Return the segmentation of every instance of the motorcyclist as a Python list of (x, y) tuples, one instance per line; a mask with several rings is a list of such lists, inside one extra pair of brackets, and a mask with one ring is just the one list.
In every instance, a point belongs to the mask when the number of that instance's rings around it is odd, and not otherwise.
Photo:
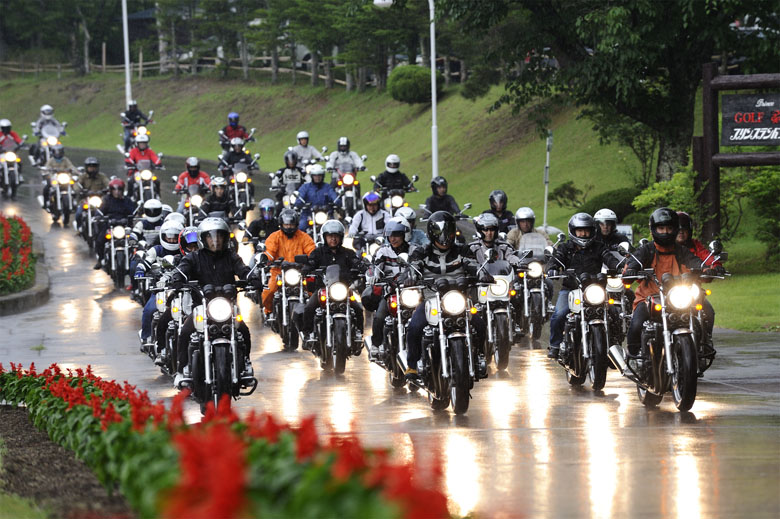
[(235, 164), (242, 163), (249, 165), (253, 162), (253, 160), (248, 150), (244, 148), (245, 140), (239, 137), (235, 137), (230, 140), (230, 149), (227, 153), (223, 154), (222, 161), (224, 163), (221, 167), (223, 174), (228, 178), (232, 176), (232, 168)]
[(362, 209), (355, 214), (349, 228), (349, 235), (354, 237), (359, 233), (364, 233), (371, 236), (378, 236), (382, 234), (385, 224), (392, 217), (389, 213), (380, 207), (381, 198), (379, 194), (370, 190), (362, 196), (364, 209)]
[(22, 144), (22, 139), (16, 132), (12, 130), (12, 124), (10, 120), (5, 118), (0, 120), (0, 151), (12, 151)]
[(288, 150), (283, 157), (285, 166), (274, 173), (274, 177), (272, 181), (272, 186), (278, 186), (279, 188), (276, 193), (276, 197), (277, 201), (281, 202), (285, 194), (290, 194), (299, 189), (304, 181), (305, 173), (303, 169), (299, 166), (299, 158), (297, 154), (294, 150)]
[(428, 197), (425, 203), (427, 211), (432, 214), (438, 211), (446, 211), (453, 215), (460, 212), (460, 207), (453, 197), (447, 193), (448, 185), (445, 177), (437, 176), (431, 182), (432, 196)]
[[(285, 209), (280, 212), (279, 219), (279, 230), (272, 233), (265, 240), (266, 249), (263, 258), (271, 261), (281, 258), (289, 262), (293, 262), (296, 255), (309, 255), (315, 248), (314, 242), (308, 234), (296, 228), (298, 216), (293, 209)], [(281, 268), (274, 268), (270, 270), (269, 287), (262, 292), (262, 302), (264, 310), (265, 322), (270, 323), (272, 319), (271, 315), (273, 308), (273, 297), (278, 288), (276, 278), (281, 272)]]
[(360, 156), (353, 151), (350, 151), (350, 140), (346, 137), (340, 137), (337, 142), (337, 150), (331, 153), (326, 164), (327, 169), (333, 172), (332, 177), (332, 184), (335, 184), (340, 178), (339, 172), (344, 173), (351, 172), (355, 172), (362, 169), (364, 165)]
[(60, 129), (61, 134), (65, 135), (66, 133), (62, 125), (54, 116), (54, 108), (50, 105), (46, 104), (41, 106), (40, 111), (40, 116), (37, 120), (33, 128), (33, 134), (40, 137), (43, 126), (53, 125)]
[(312, 207), (321, 206), (325, 206), (335, 203), (338, 198), (337, 193), (331, 185), (324, 182), (325, 172), (324, 168), (320, 164), (315, 164), (310, 170), (311, 182), (304, 184), (299, 191), (299, 195), (295, 203), (296, 207), (301, 209), (301, 214), (298, 228), (304, 231), (309, 227), (308, 223), (311, 216), (311, 209), (303, 206), (307, 204)]
[(362, 296), (362, 302), (367, 310), (375, 312), (372, 325), (372, 336), (366, 341), (376, 353), (381, 348), (384, 340), (384, 330), (385, 320), (389, 311), (386, 298), (382, 297), (381, 287), (373, 286), (376, 281), (392, 280), (398, 276), (402, 269), (398, 262), (398, 255), (404, 253), (409, 254), (412, 249), (409, 242), (411, 235), (411, 228), (405, 218), (396, 216), (390, 219), (384, 229), (384, 233), (387, 243), (378, 249), (373, 258), (373, 266), (371, 270), (371, 281)]
[(507, 206), (508, 198), (506, 194), (503, 190), (493, 190), (489, 196), (490, 209), (483, 212), (493, 214), (497, 219), (499, 223), (499, 232), (508, 233), (510, 229), (515, 226), (515, 219), (513, 214), (507, 210)]
[(161, 164), (161, 160), (157, 154), (150, 148), (149, 143), (150, 140), (148, 135), (144, 134), (136, 136), (136, 146), (132, 148), (129, 152), (125, 162), (128, 172), (128, 194), (133, 197), (135, 180), (134, 173), (140, 161), (150, 161), (153, 167), (159, 167)]
[(245, 141), (255, 141), (255, 138), (248, 133), (245, 127), (239, 124), (239, 114), (236, 112), (230, 112), (228, 115), (228, 124), (222, 128), (223, 136), (225, 136), (221, 138), (223, 149), (227, 150), (230, 142), (233, 138), (239, 138)]
[[(189, 281), (198, 281), (201, 288), (211, 285), (217, 287), (235, 284), (235, 279), (246, 280), (250, 270), (238, 254), (229, 248), (230, 230), (226, 222), (219, 218), (205, 218), (198, 227), (198, 238), (201, 249), (189, 254), (180, 261), (173, 279), (173, 287)], [(174, 378), (174, 387), (179, 387), (189, 373), (188, 366), (189, 359), (188, 350), (191, 334), (195, 332), (193, 315), (189, 315), (182, 325), (177, 346), (178, 364), (179, 370)], [(239, 353), (244, 360), (244, 375), (253, 374), (250, 358), (251, 340), (249, 330), (244, 321), (238, 321), (237, 330), (243, 336), (245, 349)], [(198, 292), (193, 292), (193, 304), (200, 304)]]
[(100, 209), (105, 218), (99, 224), (98, 229), (95, 250), (98, 260), (92, 269), (99, 270), (103, 265), (106, 240), (105, 234), (111, 221), (125, 220), (132, 216), (136, 208), (132, 200), (124, 196), (125, 183), (122, 179), (115, 178), (109, 182), (109, 194), (104, 196)]
[(143, 218), (135, 224), (133, 228), (132, 234), (138, 242), (143, 240), (148, 247), (155, 245), (159, 238), (159, 230), (163, 220), (162, 211), (162, 204), (160, 200), (156, 199), (147, 199), (143, 205)]
[(381, 192), (387, 190), (399, 190), (410, 191), (414, 190), (414, 185), (405, 173), (399, 171), (401, 161), (399, 156), (395, 154), (391, 154), (386, 157), (385, 164), (385, 170), (377, 179), (374, 185), (374, 191)]
[(215, 212), (223, 212), (226, 217), (228, 217), (235, 213), (234, 199), (229, 195), (227, 187), (227, 181), (222, 177), (215, 177), (211, 182), (211, 193), (205, 197), (200, 209), (203, 214), (208, 215)]
[[(456, 243), (456, 222), (453, 215), (445, 211), (435, 211), (428, 220), (426, 232), (431, 243), (423, 248), (415, 248), (410, 256), (409, 261), (416, 269), (422, 273), (425, 280), (435, 279), (439, 290), (445, 290), (448, 285), (471, 272), (476, 272), (476, 264), (469, 256), (468, 246)], [(407, 379), (416, 379), (418, 375), (417, 366), (422, 354), (422, 334), (427, 322), (425, 311), (425, 304), (421, 304), (414, 312), (409, 323), (406, 343), (407, 349), (407, 367), (405, 374)], [(471, 325), (475, 335), (476, 350), (481, 352), (485, 336), (485, 322), (475, 314), (471, 319)], [(430, 295), (430, 291), (426, 289), (426, 300)]]
[(425, 232), (419, 229), (416, 229), (416, 218), (417, 216), (415, 210), (410, 207), (401, 207), (396, 210), (395, 216), (399, 216), (405, 218), (409, 224), (411, 229), (411, 237), (409, 243), (418, 247), (423, 247), (428, 245), (429, 241)]
[(597, 211), (594, 215), (594, 219), (599, 227), (596, 239), (602, 242), (611, 250), (616, 251), (621, 243), (625, 242), (630, 244), (630, 241), (626, 235), (617, 231), (617, 216), (615, 212), (608, 208), (604, 208)]
[[(186, 159), (185, 164), (186, 170), (180, 174), (174, 189), (178, 193), (189, 192), (192, 196), (191, 186), (198, 186), (198, 194), (203, 194), (209, 187), (211, 183), (211, 177), (205, 172), (200, 169), (200, 164), (198, 158), (193, 156)], [(176, 211), (183, 212), (186, 199), (183, 196)]]
[(518, 260), (514, 253), (514, 249), (505, 241), (498, 238), (500, 224), (496, 216), (489, 212), (486, 212), (481, 214), (474, 219), (475, 228), (478, 235), (479, 239), (473, 241), (468, 244), (469, 251), (469, 257), (474, 258), (481, 266), (486, 260), (485, 252), (489, 249), (493, 251), (492, 260), (506, 260), (513, 264), (518, 263)]
[[(99, 171), (100, 165), (99, 160), (95, 157), (90, 156), (85, 159), (84, 164), (84, 170), (85, 174), (79, 177), (79, 183), (83, 191), (87, 197), (95, 195), (102, 195), (107, 189), (109, 184), (109, 180), (107, 176)], [(81, 226), (81, 220), (84, 210), (82, 204), (78, 204), (76, 212), (76, 220), (77, 226)]]
[(149, 117), (138, 109), (137, 100), (130, 100), (128, 107), (124, 114), (122, 121), (124, 128), (124, 145), (126, 153), (131, 147), (131, 142), (133, 133), (137, 126), (142, 124), (146, 126), (149, 122)]
[[(327, 220), (322, 227), (323, 243), (309, 254), (308, 263), (303, 270), (305, 274), (334, 265), (340, 265), (341, 281), (350, 284), (354, 284), (365, 269), (360, 259), (353, 250), (345, 248), (342, 244), (345, 232), (344, 226), (338, 220)], [(308, 336), (305, 348), (316, 341), (313, 333), (316, 307), (320, 304), (318, 297), (310, 297), (304, 307), (301, 320), (301, 314), (297, 312), (293, 315), (297, 320), (296, 325)], [(350, 299), (349, 304), (353, 308), (355, 315), (354, 327), (356, 338), (352, 345), (352, 355), (358, 355), (362, 349), (363, 307), (358, 301)]]
[[(78, 170), (73, 164), (65, 155), (65, 150), (62, 144), (59, 143), (51, 147), (51, 157), (44, 166), (44, 170), (46, 174), (46, 179), (43, 191), (43, 195), (44, 209), (48, 210), (50, 206), (51, 187), (51, 183), (53, 176), (60, 172), (67, 172), (73, 174), (77, 174)], [(67, 225), (67, 220), (63, 222)]]
[[(638, 248), (628, 259), (623, 275), (625, 277), (635, 276), (639, 270), (652, 268), (657, 278), (661, 280), (664, 274), (669, 273), (676, 276), (700, 267), (702, 262), (687, 246), (676, 242), (681, 223), (677, 212), (663, 206), (652, 213), (649, 220), (649, 225), (653, 240)], [(640, 353), (642, 332), (644, 323), (650, 316), (646, 301), (648, 296), (659, 293), (659, 288), (653, 280), (646, 279), (639, 282), (633, 306), (633, 313), (627, 336), (627, 344), (630, 356), (637, 357)], [(704, 311), (704, 324), (710, 338), (714, 324), (714, 313), (710, 315)], [(722, 266), (714, 266), (703, 273), (719, 275), (725, 272)]]
[(527, 207), (521, 207), (516, 211), (514, 215), (516, 226), (507, 233), (506, 241), (514, 248), (520, 251), (529, 248), (523, 245), (524, 240), (523, 237), (527, 234), (538, 234), (542, 236), (549, 247), (553, 244), (544, 228), (535, 228), (535, 214), (531, 208)]
[[(260, 216), (249, 224), (247, 231), (253, 237), (264, 242), (271, 234), (279, 229), (277, 218), (275, 218), (275, 202), (269, 198), (261, 200), (258, 205)], [(297, 221), (296, 226), (297, 229)]]
[(305, 131), (300, 131), (296, 136), (298, 144), (297, 146), (293, 147), (292, 151), (296, 153), (298, 160), (297, 166), (302, 168), (304, 164), (304, 161), (309, 161), (313, 159), (319, 161), (325, 160), (321, 153), (315, 148), (309, 145), (309, 134)]
[[(570, 218), (568, 225), (569, 239), (557, 246), (547, 263), (547, 272), (549, 276), (556, 276), (558, 272), (570, 269), (574, 269), (574, 275), (579, 278), (584, 274), (596, 275), (600, 272), (603, 263), (609, 268), (617, 268), (620, 260), (611, 254), (604, 244), (596, 239), (597, 228), (594, 220), (588, 213), (577, 213)], [(567, 276), (563, 281), (550, 323), (550, 342), (548, 357), (557, 359), (563, 337), (563, 333), (566, 317), (569, 311), (568, 296), (571, 290), (577, 288), (577, 281)]]

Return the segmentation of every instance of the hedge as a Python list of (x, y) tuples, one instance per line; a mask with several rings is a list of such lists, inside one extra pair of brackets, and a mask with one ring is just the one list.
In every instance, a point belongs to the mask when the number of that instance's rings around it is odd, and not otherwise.
[(21, 218), (14, 216), (9, 218), (0, 213), (0, 296), (21, 291), (33, 285), (35, 278), (35, 258), (32, 252), (32, 234), (29, 226)]
[[(430, 69), (414, 65), (403, 65), (395, 68), (391, 73), (387, 82), (387, 86), (392, 98), (398, 101), (411, 104), (420, 103), (431, 103), (431, 96)], [(437, 70), (437, 95), (441, 94), (443, 87), (443, 79)]]
[(579, 209), (579, 211), (587, 213), (592, 216), (599, 210), (603, 208), (608, 208), (614, 211), (618, 218), (620, 224), (626, 216), (636, 211), (632, 204), (633, 200), (639, 195), (640, 190), (635, 188), (622, 188), (602, 193), (587, 200)]

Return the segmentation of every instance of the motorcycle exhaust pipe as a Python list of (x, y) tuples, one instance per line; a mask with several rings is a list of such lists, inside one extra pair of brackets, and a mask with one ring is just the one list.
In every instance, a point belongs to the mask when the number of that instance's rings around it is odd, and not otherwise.
[(620, 347), (618, 345), (614, 345), (609, 348), (609, 356), (615, 365), (619, 367), (622, 375), (628, 370), (628, 367)]

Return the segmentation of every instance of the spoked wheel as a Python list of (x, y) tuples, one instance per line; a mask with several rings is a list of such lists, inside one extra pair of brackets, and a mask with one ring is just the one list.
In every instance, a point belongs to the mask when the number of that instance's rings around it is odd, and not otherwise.
[(299, 336), (297, 328), (293, 322), (291, 321), (287, 328), (287, 339), (285, 343), (286, 349), (290, 351), (294, 351), (298, 348), (299, 340)]
[[(231, 378), (231, 365), (228, 346), (223, 345), (213, 348), (213, 368), (214, 372), (212, 390), (212, 399), (216, 410), (220, 405), (225, 406), (229, 409), (231, 404), (232, 383)], [(223, 395), (228, 395), (228, 399), (222, 399)]]
[(346, 322), (341, 319), (334, 319), (332, 327), (332, 331), (333, 335), (332, 339), (333, 343), (333, 369), (336, 374), (343, 374), (345, 370), (347, 351), (347, 346), (346, 341), (347, 337)]
[(494, 359), (498, 370), (501, 371), (506, 370), (509, 360), (510, 341), (509, 336), (509, 322), (506, 314), (498, 314), (494, 316), (495, 322), (495, 342)]
[(326, 326), (323, 324), (319, 326), (318, 338), (320, 354), (319, 356), (321, 369), (327, 371), (331, 371), (333, 368), (332, 355), (332, 351), (327, 348), (327, 342), (325, 338)]
[(690, 335), (679, 335), (674, 338), (672, 363), (673, 367), (672, 380), (672, 391), (675, 404), (678, 410), (683, 411), (688, 411), (692, 406), (696, 397), (698, 364), (695, 346)]
[(647, 408), (651, 408), (655, 407), (660, 404), (663, 399), (663, 395), (657, 395), (637, 385), (637, 391), (640, 402)]
[(387, 333), (385, 339), (385, 345), (390, 348), (387, 357), (388, 378), (392, 387), (398, 388), (403, 387), (406, 383), (404, 372), (403, 372), (396, 357), (399, 349), (397, 343), (397, 335), (394, 333)]
[(463, 414), (468, 410), (469, 402), (469, 390), (470, 376), (468, 368), (468, 358), (465, 341), (460, 338), (450, 340), (449, 344), (450, 358), (450, 398), (453, 410), (457, 414)]
[(609, 360), (607, 356), (606, 337), (604, 328), (600, 326), (593, 326), (591, 329), (591, 356), (589, 360), (589, 373), (593, 391), (600, 391), (605, 385)]

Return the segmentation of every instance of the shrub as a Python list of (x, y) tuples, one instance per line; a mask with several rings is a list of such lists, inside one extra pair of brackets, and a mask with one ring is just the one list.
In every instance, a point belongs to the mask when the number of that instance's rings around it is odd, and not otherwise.
[[(388, 89), (393, 99), (402, 102), (411, 104), (420, 103), (427, 103), (431, 101), (430, 69), (414, 65), (403, 65), (395, 68), (391, 73), (388, 79)], [(437, 71), (437, 95), (441, 93), (443, 84), (443, 79)]]
[(635, 211), (632, 202), (640, 191), (632, 187), (608, 191), (592, 197), (582, 204), (578, 210), (593, 215), (599, 210), (603, 208), (609, 208), (615, 212), (620, 223), (625, 223), (624, 218)]
[(28, 225), (20, 218), (15, 216), (8, 218), (0, 214), (0, 296), (24, 290), (34, 283), (35, 275), (35, 259), (32, 253), (32, 234)]

